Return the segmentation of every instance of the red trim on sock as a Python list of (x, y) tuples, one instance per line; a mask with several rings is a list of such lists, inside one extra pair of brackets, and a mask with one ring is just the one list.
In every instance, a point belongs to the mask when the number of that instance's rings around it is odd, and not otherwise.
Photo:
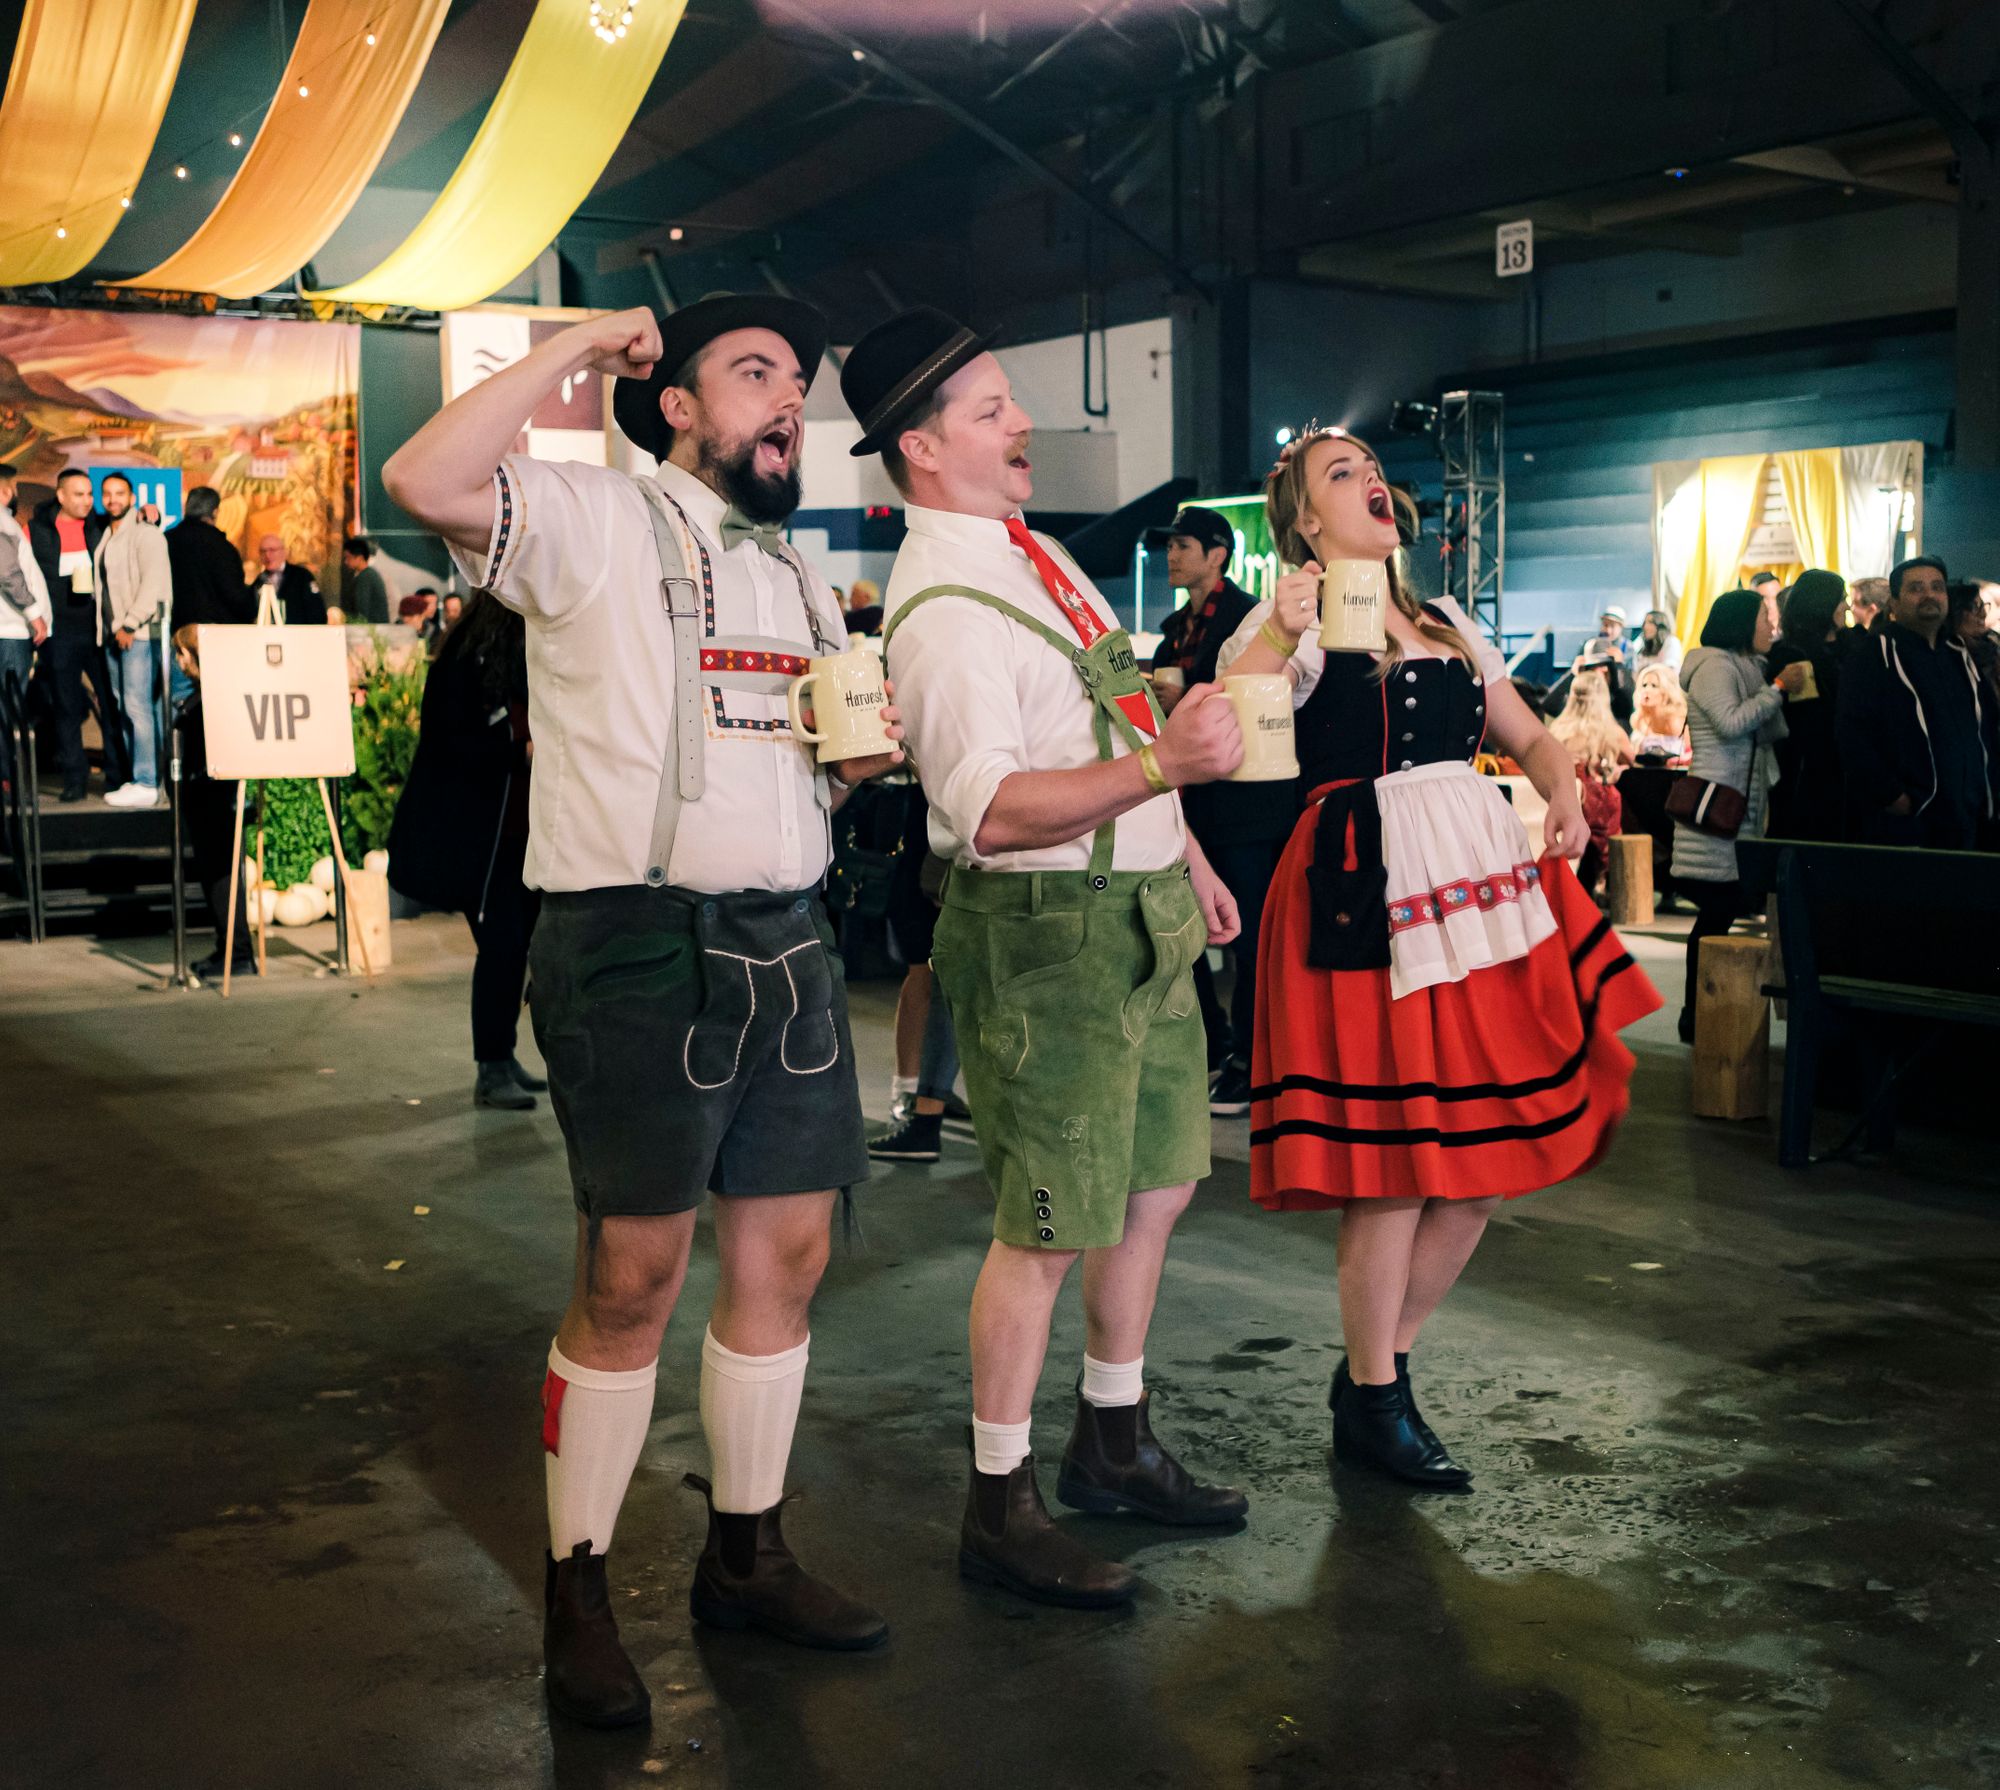
[(560, 1409), (568, 1383), (551, 1369), (546, 1373), (542, 1396), (543, 1411), (542, 1442), (546, 1453), (559, 1456)]

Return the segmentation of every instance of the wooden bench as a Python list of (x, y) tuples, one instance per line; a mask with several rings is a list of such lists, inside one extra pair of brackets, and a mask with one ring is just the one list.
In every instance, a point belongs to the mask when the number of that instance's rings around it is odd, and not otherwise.
[[(1737, 841), (1743, 891), (1751, 900), (1774, 896), (1784, 980), (1766, 991), (1788, 1001), (1788, 1030), (1779, 1133), (1780, 1165), (1794, 1169), (1811, 1164), (1812, 1113), (1819, 1068), (1830, 1030), (1842, 1020), (1857, 1021), (1856, 1034), (1876, 1060), (1878, 1073), (1861, 1117), (1833, 1156), (1849, 1154), (1866, 1133), (1870, 1147), (1885, 1148), (1893, 1136), (1896, 1087), (1950, 1023), (2000, 1029), (2000, 993), (1821, 972), (1820, 963), (1829, 941), (1829, 912), (1842, 907), (1876, 911), (1884, 934), (1948, 935), (1958, 916), (2000, 914), (2000, 855), (1764, 839)], [(1999, 952), (1988, 929), (1963, 930), (1969, 972), (1982, 966), (1990, 976)], [(1866, 1023), (1871, 1015), (1889, 1022), (1886, 1037)]]

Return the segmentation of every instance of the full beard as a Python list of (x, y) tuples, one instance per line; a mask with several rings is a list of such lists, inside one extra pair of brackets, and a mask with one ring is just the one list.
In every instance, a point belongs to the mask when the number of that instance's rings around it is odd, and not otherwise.
[(754, 465), (759, 437), (728, 445), (705, 439), (698, 443), (698, 474), (753, 523), (769, 526), (786, 522), (800, 505), (802, 490), (801, 472), (796, 460), (780, 474), (761, 474)]

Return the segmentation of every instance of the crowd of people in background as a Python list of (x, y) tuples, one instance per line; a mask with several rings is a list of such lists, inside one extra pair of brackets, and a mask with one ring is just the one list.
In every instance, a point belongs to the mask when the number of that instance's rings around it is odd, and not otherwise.
[[(344, 588), (339, 603), (329, 603), (310, 567), (295, 562), (282, 533), (263, 534), (249, 568), (217, 523), (221, 493), (204, 485), (187, 491), (180, 520), (166, 528), (157, 507), (137, 503), (133, 480), (115, 469), (98, 477), (74, 467), (58, 475), (52, 496), (23, 517), (18, 469), (0, 464), (0, 687), (32, 717), (48, 716), (61, 802), (81, 802), (90, 791), (86, 725), (94, 721), (100, 742), (104, 801), (114, 807), (150, 808), (160, 801), (169, 722), (193, 696), (193, 678), (172, 644), (189, 626), (273, 619), (287, 625), (404, 623), (415, 631), (432, 658), (459, 618), (464, 597), (427, 585), (398, 600), (371, 538), (358, 534), (343, 541)], [(0, 785), (14, 776), (10, 744), (0, 728)]]
[(1760, 836), (1958, 850), (2000, 850), (2000, 582), (1953, 581), (1943, 559), (1925, 554), (1899, 563), (1887, 577), (1846, 581), (1830, 570), (1806, 569), (1789, 586), (1769, 572), (1717, 597), (1703, 622), (1699, 644), (1684, 650), (1665, 611), (1650, 611), (1632, 638), (1622, 608), (1606, 607), (1598, 631), (1551, 690), (1531, 690), (1575, 760), (1593, 843), (1578, 873), (1594, 887), (1613, 833), (1648, 834), (1656, 840), (1656, 884), (1669, 905), (1682, 898), (1694, 908), (1681, 1034), (1690, 1038), (1700, 940), (1728, 929), (1745, 912), (1734, 842)]

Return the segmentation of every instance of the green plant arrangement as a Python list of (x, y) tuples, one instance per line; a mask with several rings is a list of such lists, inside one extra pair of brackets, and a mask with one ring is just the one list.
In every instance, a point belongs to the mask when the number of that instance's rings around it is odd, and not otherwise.
[[(353, 718), (356, 770), (341, 786), (342, 843), (349, 864), (359, 864), (369, 851), (386, 847), (393, 814), (415, 752), (423, 686), (428, 663), (421, 653), (404, 654), (399, 665), (377, 649), (360, 663)], [(264, 837), (265, 875), (269, 886), (282, 890), (309, 879), (314, 862), (331, 853), (330, 834), (316, 784), (310, 780), (270, 780), (254, 787)], [(254, 857), (255, 827), (246, 832), (246, 852)]]

